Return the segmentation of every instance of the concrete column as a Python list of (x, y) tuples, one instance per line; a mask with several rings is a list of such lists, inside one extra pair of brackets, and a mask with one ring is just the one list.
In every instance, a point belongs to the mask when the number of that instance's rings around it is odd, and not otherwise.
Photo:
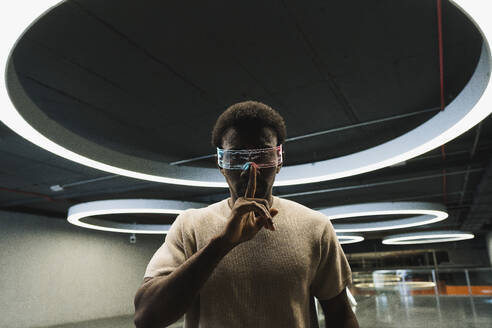
[(487, 248), (489, 259), (490, 264), (492, 267), (492, 231), (490, 231), (486, 236), (486, 240)]

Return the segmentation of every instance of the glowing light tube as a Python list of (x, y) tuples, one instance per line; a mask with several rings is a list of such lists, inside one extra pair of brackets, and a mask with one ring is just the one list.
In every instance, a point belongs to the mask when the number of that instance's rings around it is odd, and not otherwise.
[(358, 234), (338, 233), (337, 232), (337, 237), (339, 241), (340, 244), (349, 244), (353, 243), (362, 242), (364, 239), (364, 237)]
[[(206, 204), (168, 200), (146, 199), (117, 199), (113, 200), (105, 200), (82, 203), (73, 206), (69, 208), (67, 220), (71, 223), (78, 226), (91, 229), (115, 232), (132, 233), (159, 234), (166, 234), (171, 225), (151, 224), (140, 224), (122, 223), (95, 218), (89, 218), (92, 216), (98, 216), (116, 214), (144, 213), (165, 214), (179, 214), (185, 210), (191, 208), (199, 208), (206, 207)], [(85, 218), (91, 219), (87, 221), (81, 221)]]
[(431, 231), (411, 233), (404, 234), (392, 235), (385, 237), (382, 242), (383, 244), (392, 245), (419, 244), (435, 243), (446, 242), (451, 242), (465, 240), (474, 238), (474, 234), (468, 232), (456, 231), (445, 231)]
[(446, 208), (441, 204), (422, 202), (377, 202), (373, 203), (364, 203), (325, 208), (317, 210), (326, 215), (332, 221), (347, 218), (389, 215), (417, 215), (407, 218), (390, 220), (359, 223), (347, 223), (345, 224), (333, 223), (334, 228), (337, 233), (346, 232), (359, 232), (376, 231), (406, 228), (429, 224), (441, 221), (447, 218)]

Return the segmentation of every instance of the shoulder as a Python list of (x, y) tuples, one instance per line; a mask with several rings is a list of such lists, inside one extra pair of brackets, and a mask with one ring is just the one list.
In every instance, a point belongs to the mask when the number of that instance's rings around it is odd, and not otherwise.
[(168, 244), (172, 244), (184, 250), (187, 257), (191, 256), (199, 247), (200, 243), (203, 239), (204, 234), (208, 236), (210, 231), (216, 225), (215, 223), (218, 218), (217, 213), (220, 213), (221, 202), (208, 205), (199, 208), (200, 204), (195, 208), (189, 208), (180, 213), (173, 222), (167, 235), (165, 240)]
[(202, 225), (206, 224), (210, 225), (215, 220), (219, 220), (226, 215), (227, 199), (202, 207), (192, 208), (187, 209), (180, 213), (173, 224), (177, 224), (183, 229), (187, 230), (191, 229), (198, 228)]
[(327, 216), (320, 212), (298, 203), (284, 198), (276, 197), (277, 203), (286, 214), (290, 216), (294, 216), (298, 219), (302, 220), (306, 220), (310, 223), (318, 223), (324, 225), (330, 222), (329, 218)]
[(277, 202), (275, 205), (279, 207), (279, 210), (287, 220), (293, 229), (305, 236), (309, 235), (311, 239), (317, 240), (321, 240), (324, 234), (332, 235), (334, 234), (332, 225), (329, 218), (321, 212), (312, 209), (308, 207), (293, 201), (277, 197)]

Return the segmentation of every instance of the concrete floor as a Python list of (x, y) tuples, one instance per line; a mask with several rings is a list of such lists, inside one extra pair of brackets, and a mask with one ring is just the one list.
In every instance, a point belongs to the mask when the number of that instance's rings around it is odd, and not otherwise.
[[(93, 320), (75, 323), (71, 323), (53, 326), (45, 327), (38, 327), (41, 328), (135, 328), (132, 315), (125, 316), (120, 316), (116, 317)], [(182, 328), (183, 324), (181, 320), (168, 327), (173, 328)]]
[[(439, 327), (454, 328), (475, 328), (492, 327), (492, 297), (483, 297), (433, 296), (403, 296), (393, 293), (382, 293), (376, 296), (362, 297), (356, 297), (358, 303), (356, 313), (361, 328), (387, 328), (391, 327), (406, 328), (435, 328)], [(95, 320), (78, 323), (50, 326), (54, 328), (134, 328), (132, 316), (121, 316), (119, 317)], [(182, 323), (178, 322), (169, 327), (176, 328), (182, 327)], [(320, 327), (325, 327), (322, 318)]]

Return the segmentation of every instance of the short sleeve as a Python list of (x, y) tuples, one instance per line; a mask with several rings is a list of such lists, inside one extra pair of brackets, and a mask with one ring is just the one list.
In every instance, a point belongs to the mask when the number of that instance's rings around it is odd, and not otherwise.
[(187, 212), (185, 211), (179, 215), (173, 223), (166, 237), (164, 242), (159, 249), (155, 252), (147, 266), (144, 276), (144, 278), (148, 277), (163, 276), (170, 274), (175, 269), (185, 262), (187, 257), (186, 254), (186, 248), (185, 241), (183, 237), (183, 215)]
[(317, 298), (321, 300), (328, 300), (338, 295), (346, 286), (351, 280), (351, 270), (349, 264), (341, 247), (331, 222), (327, 219), (327, 223), (320, 240), (320, 259), (318, 267), (311, 285), (311, 293)]

